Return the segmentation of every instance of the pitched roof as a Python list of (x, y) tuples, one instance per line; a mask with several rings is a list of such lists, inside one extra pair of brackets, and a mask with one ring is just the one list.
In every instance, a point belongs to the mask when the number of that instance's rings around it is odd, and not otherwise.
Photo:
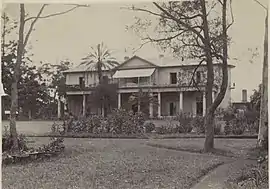
[[(151, 62), (159, 67), (171, 67), (188, 66), (195, 66), (199, 64), (200, 60), (198, 59), (186, 59), (182, 60), (177, 58), (169, 57), (164, 57), (162, 58), (156, 58), (144, 59), (146, 60), (150, 62)], [(206, 65), (206, 62), (204, 62), (200, 65)], [(217, 62), (213, 64), (222, 64)], [(230, 65), (228, 66), (234, 67), (236, 67), (232, 65)]]
[[(94, 72), (98, 70), (93, 66), (86, 65), (82, 64), (81, 64), (79, 65), (78, 65), (72, 68), (62, 72), (64, 73), (79, 72)], [(102, 71), (108, 71), (114, 68), (116, 66), (110, 66), (108, 63), (107, 67), (108, 66), (107, 68), (102, 67)]]
[[(102, 68), (103, 71), (108, 71), (115, 68), (116, 69), (119, 67), (120, 67), (125, 64), (132, 59), (137, 58), (143, 60), (141, 61), (145, 61), (154, 66), (161, 67), (170, 67), (189, 66), (195, 66), (199, 64), (200, 60), (192, 59), (186, 59), (182, 60), (177, 58), (170, 57), (154, 58), (142, 58), (136, 55), (134, 55), (134, 56), (127, 60), (126, 60), (118, 65), (118, 66), (110, 66), (110, 68)], [(79, 72), (93, 72), (97, 71), (95, 67), (91, 66), (83, 65), (80, 64), (80, 65), (65, 71), (62, 73)], [(233, 65), (229, 64), (230, 67), (236, 67)], [(205, 61), (202, 65), (206, 65)], [(216, 65), (221, 63), (213, 63), (216, 64)]]

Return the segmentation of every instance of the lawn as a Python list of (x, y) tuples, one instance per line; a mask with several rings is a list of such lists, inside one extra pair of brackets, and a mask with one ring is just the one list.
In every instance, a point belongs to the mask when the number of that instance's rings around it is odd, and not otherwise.
[[(17, 128), (18, 133), (23, 134), (28, 134), (32, 135), (41, 134), (45, 134), (51, 132), (51, 127), (53, 123), (53, 121), (18, 121), (16, 122), (17, 126)], [(9, 126), (9, 122), (5, 120), (5, 121), (2, 122), (2, 132), (4, 128), (4, 126)], [(58, 121), (57, 123), (63, 123)]]
[[(197, 154), (157, 148), (146, 145), (147, 140), (125, 139), (65, 139), (66, 148), (65, 153), (56, 158), (53, 158), (44, 162), (38, 162), (22, 165), (3, 166), (2, 181), (3, 188), (17, 188), (27, 188), (31, 189), (42, 188), (47, 189), (62, 188), (67, 189), (78, 188), (82, 189), (95, 188), (117, 189), (132, 188), (136, 189), (143, 188), (179, 188), (189, 188), (204, 174), (206, 170), (223, 162), (231, 161), (229, 158), (215, 156), (213, 155)], [(31, 138), (37, 140), (36, 146), (47, 142), (48, 138)]]
[[(257, 140), (255, 139), (221, 139), (217, 138), (219, 139), (215, 139), (215, 144), (216, 152), (219, 154), (237, 157), (248, 157), (250, 154), (250, 150), (254, 148), (256, 145)], [(163, 148), (167, 148), (171, 149), (187, 151), (198, 152), (200, 152), (203, 148), (205, 138), (180, 138), (178, 139), (152, 139), (147, 142), (147, 144), (151, 146), (155, 146)]]

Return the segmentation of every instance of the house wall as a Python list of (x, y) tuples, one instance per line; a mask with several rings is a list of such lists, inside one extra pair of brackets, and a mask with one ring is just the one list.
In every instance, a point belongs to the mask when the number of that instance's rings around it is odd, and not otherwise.
[[(66, 76), (66, 85), (79, 85), (79, 79), (80, 77), (84, 77), (85, 79), (85, 85), (87, 86), (93, 84), (98, 83), (98, 76), (97, 72), (86, 72), (84, 73), (67, 73)], [(108, 76), (110, 78), (112, 77), (112, 73), (108, 71), (104, 72), (103, 71), (103, 76)]]
[(163, 92), (165, 93), (161, 93), (161, 115), (164, 116), (169, 116), (170, 114), (170, 103), (174, 103), (175, 108), (176, 112), (176, 114), (179, 113), (179, 94), (176, 92), (165, 92), (167, 93)]
[[(164, 116), (169, 116), (170, 110), (170, 104), (171, 102), (175, 103), (176, 113), (176, 114), (180, 113), (179, 110), (179, 92), (166, 92), (162, 93), (161, 94), (161, 115)], [(194, 115), (196, 114), (196, 96), (197, 98), (200, 94), (200, 92), (183, 92), (183, 111), (186, 113), (190, 113)]]
[(70, 111), (73, 115), (77, 116), (80, 116), (82, 113), (82, 102), (83, 98), (82, 95), (70, 95), (72, 96), (68, 96), (68, 107), (69, 113)]

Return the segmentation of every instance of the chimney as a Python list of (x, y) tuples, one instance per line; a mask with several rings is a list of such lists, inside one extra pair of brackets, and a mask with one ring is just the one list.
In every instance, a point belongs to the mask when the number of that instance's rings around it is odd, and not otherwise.
[(182, 57), (181, 60), (184, 61), (184, 57)]
[(247, 102), (247, 91), (248, 90), (244, 89), (242, 91), (242, 102)]
[(161, 54), (159, 56), (160, 59), (164, 58), (164, 56), (165, 55)]
[(127, 56), (125, 56), (124, 59), (126, 61), (130, 58)]

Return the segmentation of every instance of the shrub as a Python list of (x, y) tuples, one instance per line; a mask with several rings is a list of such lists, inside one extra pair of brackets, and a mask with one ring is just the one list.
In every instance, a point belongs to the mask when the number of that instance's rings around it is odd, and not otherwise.
[(223, 114), (223, 120), (225, 121), (229, 121), (233, 120), (236, 116), (235, 115), (235, 111), (237, 111), (233, 108), (231, 107), (228, 108), (223, 110), (221, 114)]
[[(12, 138), (11, 138), (8, 127), (6, 126), (5, 125), (4, 130), (2, 137), (2, 150), (3, 152), (10, 151), (13, 144)], [(20, 151), (24, 151), (28, 150), (28, 148), (26, 144), (27, 144), (27, 139), (24, 135), (20, 134), (18, 136), (18, 146)]]
[(202, 116), (197, 116), (193, 118), (191, 122), (192, 129), (197, 130), (195, 131), (199, 134), (205, 133), (204, 121), (204, 117)]
[(110, 132), (112, 132), (118, 134), (123, 134), (121, 133), (127, 134), (142, 133), (143, 131), (143, 125), (145, 121), (145, 118), (143, 114), (139, 112), (139, 113), (132, 114), (134, 113), (132, 111), (128, 111), (123, 109), (117, 109), (112, 112), (112, 114), (108, 117), (107, 122), (108, 120), (108, 127), (110, 128)]
[(216, 135), (220, 135), (221, 133), (221, 125), (222, 127), (221, 123), (220, 123), (216, 121), (214, 128), (214, 134)]
[(244, 133), (246, 128), (247, 123), (245, 117), (236, 117), (236, 118), (230, 121), (231, 131), (234, 135), (240, 135)]
[(168, 134), (172, 133), (172, 129), (170, 129), (167, 127), (163, 125), (159, 127), (155, 127), (157, 128), (155, 129), (157, 134)]
[(192, 124), (191, 126), (192, 119), (192, 115), (187, 113), (181, 113), (177, 115), (176, 120), (180, 123), (177, 126), (177, 132), (180, 133), (190, 133), (192, 130)]
[(50, 142), (47, 145), (43, 145), (43, 147), (40, 147), (38, 150), (38, 152), (51, 153), (57, 153), (63, 151), (65, 147), (63, 141), (64, 143), (64, 138), (58, 138), (52, 137)]
[(225, 135), (229, 135), (231, 132), (230, 122), (228, 121), (226, 121), (226, 124), (224, 128), (224, 133)]
[(106, 117), (105, 118), (99, 115), (93, 115), (86, 118), (82, 118), (77, 120), (72, 121), (71, 126), (71, 131), (74, 133), (82, 133), (84, 132), (98, 134), (104, 133), (123, 134), (127, 134), (142, 133), (143, 131), (143, 126), (145, 121), (145, 117), (141, 112), (137, 113), (134, 114), (133, 112), (122, 109), (114, 109), (111, 114)]
[(146, 134), (147, 133), (151, 133), (154, 129), (155, 131), (155, 124), (151, 122), (146, 122), (148, 123), (144, 124)]

